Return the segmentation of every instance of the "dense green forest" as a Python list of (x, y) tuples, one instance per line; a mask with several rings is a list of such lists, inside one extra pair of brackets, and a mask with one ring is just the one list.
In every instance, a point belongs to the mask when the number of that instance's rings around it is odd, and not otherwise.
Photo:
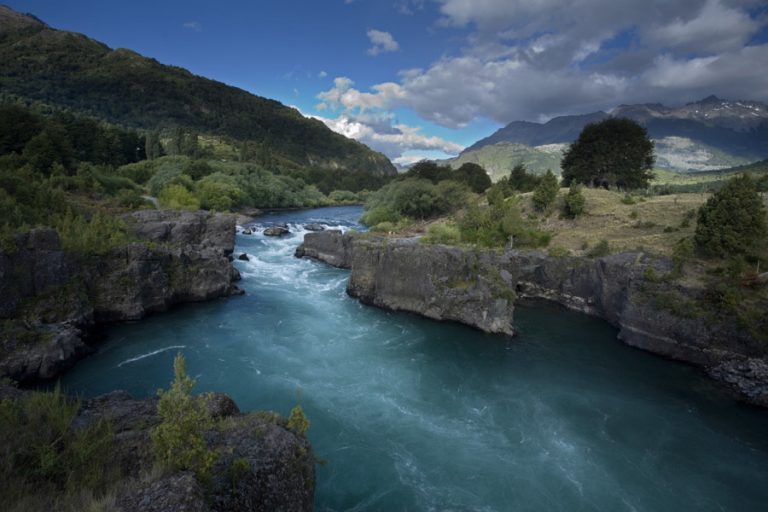
[(225, 84), (194, 75), (185, 69), (165, 65), (126, 49), (114, 50), (83, 35), (53, 29), (33, 17), (1, 7), (0, 24), (0, 99), (43, 103), (137, 129), (169, 131), (177, 127), (202, 133), (215, 134), (247, 145), (252, 159), (267, 158), (284, 167), (340, 169), (384, 176), (397, 174), (395, 169), (385, 156), (330, 130), (320, 121), (306, 118), (294, 109)]
[[(363, 202), (369, 193), (365, 189), (377, 189), (389, 179), (364, 172), (295, 167), (271, 172), (263, 163), (216, 158), (217, 154), (227, 150), (226, 145), (201, 144), (198, 134), (176, 129), (164, 137), (157, 132), (141, 133), (63, 111), (44, 112), (15, 104), (0, 104), (0, 235), (8, 243), (15, 233), (37, 225), (56, 227), (66, 246), (74, 251), (99, 253), (125, 240), (125, 231), (114, 214), (136, 208), (153, 208), (155, 203), (162, 207), (185, 209), (203, 208), (214, 211), (232, 211), (244, 208), (305, 207)], [(336, 189), (334, 185), (343, 185), (347, 189)]]

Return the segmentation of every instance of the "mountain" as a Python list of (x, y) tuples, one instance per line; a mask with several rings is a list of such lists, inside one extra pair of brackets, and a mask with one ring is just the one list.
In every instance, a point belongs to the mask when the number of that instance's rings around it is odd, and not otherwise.
[(303, 117), (299, 111), (277, 102), (219, 82), (195, 75), (182, 68), (165, 65), (126, 49), (113, 49), (82, 34), (53, 29), (32, 15), (19, 13), (0, 5), (0, 99), (30, 100), (88, 115), (133, 128), (155, 130), (179, 127), (256, 143), (261, 151), (280, 157), (297, 166), (366, 171), (382, 176), (396, 174), (395, 168), (384, 155), (332, 131), (320, 121)]
[(689, 171), (707, 171), (741, 165), (768, 157), (768, 105), (754, 101), (732, 101), (710, 96), (700, 101), (689, 103), (680, 107), (669, 107), (659, 104), (621, 105), (612, 110), (610, 114), (598, 112), (582, 115), (556, 117), (545, 123), (517, 121), (511, 123), (466, 149), (465, 153), (476, 151), (488, 146), (503, 142), (533, 146), (558, 143), (567, 144), (575, 140), (586, 124), (599, 121), (610, 116), (630, 118), (644, 125), (656, 143), (657, 165), (666, 168)]
[(515, 121), (500, 129), (488, 137), (480, 140), (463, 151), (468, 152), (479, 149), (484, 146), (495, 144), (501, 142), (509, 142), (531, 146), (535, 146), (562, 143), (569, 143), (576, 139), (582, 130), (587, 124), (601, 121), (610, 116), (602, 111), (589, 114), (581, 115), (556, 117), (545, 123), (539, 123), (524, 121)]
[(443, 162), (455, 169), (466, 163), (475, 163), (483, 167), (494, 182), (509, 173), (513, 167), (519, 164), (523, 164), (529, 172), (536, 174), (543, 174), (549, 169), (558, 174), (560, 173), (560, 161), (567, 144), (550, 144), (533, 147), (522, 144), (499, 142), (474, 150), (466, 150), (457, 157)]

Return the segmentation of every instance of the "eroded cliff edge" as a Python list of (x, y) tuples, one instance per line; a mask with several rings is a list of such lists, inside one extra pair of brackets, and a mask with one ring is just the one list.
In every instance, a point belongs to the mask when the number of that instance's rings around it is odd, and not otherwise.
[(124, 219), (136, 242), (112, 248), (105, 256), (87, 257), (65, 252), (55, 230), (45, 228), (35, 229), (16, 238), (15, 249), (0, 251), (0, 321), (4, 322), (0, 342), (0, 375), (22, 383), (54, 378), (90, 351), (89, 336), (94, 326), (107, 322), (139, 319), (150, 313), (164, 311), (178, 303), (206, 300), (241, 293), (234, 283), (240, 278), (230, 261), (235, 241), (235, 220), (233, 216), (196, 212), (149, 210), (128, 214)]
[(704, 292), (691, 283), (651, 278), (668, 274), (673, 269), (670, 261), (638, 252), (624, 253), (593, 259), (573, 257), (555, 258), (536, 251), (497, 251), (421, 244), (415, 239), (378, 238), (373, 236), (327, 231), (307, 234), (295, 255), (314, 258), (351, 271), (347, 293), (365, 303), (389, 309), (413, 312), (433, 319), (458, 321), (492, 333), (513, 334), (514, 301), (519, 298), (538, 298), (557, 302), (569, 308), (605, 319), (619, 329), (618, 337), (626, 344), (704, 368), (710, 375), (735, 387), (747, 402), (768, 407), (768, 362), (766, 346), (749, 327), (741, 324), (736, 319), (689, 312), (682, 305)]
[[(151, 436), (153, 431), (162, 420), (158, 412), (158, 398), (136, 399), (123, 390), (79, 402), (76, 414), (67, 428), (82, 432), (102, 421), (108, 423), (110, 435), (100, 450), (108, 450), (108, 454), (98, 459), (108, 458), (111, 474), (104, 481), (113, 481), (111, 495), (109, 510), (125, 512), (212, 511), (310, 511), (314, 509), (315, 459), (311, 445), (303, 434), (292, 429), (288, 421), (277, 413), (265, 411), (241, 413), (235, 402), (227, 395), (216, 393), (205, 393), (206, 406), (213, 420), (213, 427), (204, 433), (206, 447), (216, 454), (209, 481), (206, 486), (190, 471), (175, 471), (169, 468), (163, 469), (156, 466), (156, 455)], [(0, 401), (20, 402), (32, 398), (36, 393), (0, 384)]]

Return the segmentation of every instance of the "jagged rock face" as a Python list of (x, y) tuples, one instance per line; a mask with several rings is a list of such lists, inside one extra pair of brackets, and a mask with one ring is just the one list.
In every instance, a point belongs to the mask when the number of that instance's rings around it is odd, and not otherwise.
[[(115, 434), (112, 455), (115, 464), (121, 468), (124, 478), (115, 498), (115, 509), (124, 512), (192, 512), (313, 511), (315, 479), (315, 459), (311, 446), (305, 437), (288, 429), (284, 418), (275, 413), (268, 412), (240, 413), (232, 398), (220, 393), (209, 393), (204, 396), (217, 425), (205, 435), (208, 447), (217, 453), (217, 460), (212, 469), (212, 487), (206, 490), (190, 472), (149, 472), (154, 463), (151, 432), (160, 422), (157, 410), (158, 398), (135, 399), (125, 391), (115, 391), (83, 402), (71, 428), (83, 428), (102, 419), (109, 420)], [(18, 399), (30, 392), (0, 385), (0, 399)], [(237, 470), (233, 472), (233, 461), (238, 461)]]
[(364, 302), (389, 309), (413, 312), (438, 320), (448, 320), (461, 322), (491, 333), (513, 334), (512, 319), (514, 291), (504, 286), (500, 276), (493, 274), (492, 269), (496, 262), (493, 254), (485, 253), (477, 254), (446, 246), (424, 247), (416, 239), (394, 243), (362, 240), (355, 241), (352, 253), (352, 272), (347, 289), (348, 294)]
[(16, 252), (9, 254), (0, 252), (0, 319), (13, 319), (23, 312), (36, 323), (31, 327), (38, 332), (37, 342), (31, 343), (23, 341), (28, 326), (5, 330), (0, 345), (0, 376), (23, 382), (54, 378), (88, 352), (89, 348), (82, 338), (82, 331), (87, 331), (94, 323), (137, 319), (153, 312), (164, 311), (176, 303), (207, 300), (240, 292), (234, 284), (240, 275), (230, 262), (235, 242), (235, 220), (233, 216), (194, 212), (147, 210), (126, 215), (127, 226), (136, 236), (153, 243), (133, 243), (117, 247), (99, 259), (78, 259), (64, 252), (56, 232), (50, 229), (36, 229), (18, 238)]
[(681, 300), (699, 295), (701, 290), (676, 282), (647, 281), (644, 277), (649, 266), (657, 276), (671, 271), (671, 262), (641, 253), (623, 253), (596, 259), (550, 257), (540, 252), (516, 251), (479, 251), (438, 245), (426, 246), (415, 240), (358, 237), (330, 232), (308, 233), (295, 255), (312, 257), (351, 270), (347, 293), (366, 303), (394, 310), (404, 310), (441, 320), (455, 320), (489, 332), (512, 334), (513, 302), (516, 297), (545, 299), (606, 320), (619, 328), (619, 338), (629, 345), (705, 368), (712, 376), (731, 384), (751, 403), (768, 405), (768, 360), (765, 346), (744, 327), (729, 319), (706, 319), (676, 315), (654, 298), (664, 295)]
[(350, 235), (344, 236), (340, 230), (326, 230), (328, 231), (307, 233), (304, 238), (304, 243), (299, 246), (295, 253), (296, 258), (307, 257), (319, 260), (340, 268), (351, 268), (351, 244), (352, 238)]
[(11, 317), (23, 299), (43, 293), (49, 289), (66, 283), (71, 273), (71, 265), (62, 250), (59, 238), (55, 230), (46, 228), (32, 230), (16, 238), (17, 251), (10, 253), (0, 251), (0, 314), (0, 318)]

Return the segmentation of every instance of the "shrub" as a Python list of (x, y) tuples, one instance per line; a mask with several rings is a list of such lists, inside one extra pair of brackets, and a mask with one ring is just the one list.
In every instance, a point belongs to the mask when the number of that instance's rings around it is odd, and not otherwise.
[(310, 421), (309, 421), (300, 405), (296, 405), (291, 411), (286, 427), (303, 436), (304, 436), (310, 427)]
[(186, 374), (184, 356), (179, 352), (174, 359), (174, 380), (168, 390), (158, 390), (159, 400), (157, 410), (162, 422), (151, 433), (156, 461), (162, 466), (175, 470), (192, 470), (201, 481), (210, 479), (210, 471), (216, 459), (215, 453), (208, 448), (203, 434), (213, 427), (213, 421), (204, 398), (191, 396), (195, 381)]
[(459, 220), (458, 226), (463, 242), (489, 247), (499, 247), (504, 246), (512, 242), (514, 246), (542, 247), (548, 244), (551, 238), (549, 233), (538, 231), (534, 226), (523, 219), (516, 200), (507, 200), (486, 208), (481, 208), (476, 205), (471, 205)]
[(436, 244), (457, 245), (461, 240), (461, 234), (457, 226), (453, 224), (443, 223), (436, 223), (429, 226), (426, 235), (422, 237), (421, 241), (428, 244)]
[(611, 251), (610, 246), (608, 241), (603, 239), (596, 245), (587, 252), (587, 256), (592, 258), (603, 257), (609, 255)]
[(173, 184), (168, 186), (160, 192), (158, 198), (160, 205), (166, 208), (179, 209), (185, 209), (192, 210), (200, 208), (200, 203), (197, 197), (190, 192), (187, 188), (179, 184)]
[(88, 221), (83, 215), (78, 215), (69, 210), (65, 215), (52, 219), (65, 250), (85, 255), (104, 255), (114, 247), (131, 242), (133, 239), (127, 232), (125, 224), (121, 219), (106, 214), (94, 213)]
[(0, 501), (6, 510), (14, 510), (14, 503), (27, 496), (49, 496), (60, 504), (62, 495), (74, 495), (85, 491), (102, 492), (119, 478), (120, 474), (112, 459), (114, 436), (111, 424), (106, 420), (93, 421), (87, 426), (75, 426), (74, 421), (80, 406), (80, 401), (62, 395), (58, 386), (51, 392), (34, 392), (17, 400), (0, 400), (0, 436), (4, 441), (0, 446)]
[(478, 194), (483, 192), (491, 186), (492, 182), (485, 169), (479, 165), (474, 163), (465, 163), (453, 172), (453, 179), (462, 183), (469, 187), (469, 189)]
[(697, 247), (702, 254), (714, 257), (723, 257), (735, 255), (749, 255), (763, 247), (768, 230), (766, 223), (766, 212), (753, 180), (746, 174), (731, 179), (699, 209), (694, 239)]
[(360, 199), (356, 193), (346, 190), (334, 190), (329, 193), (328, 197), (331, 202), (338, 204), (354, 204), (359, 203)]
[(585, 196), (583, 194), (583, 186), (579, 184), (572, 184), (569, 189), (569, 193), (565, 196), (564, 207), (564, 216), (571, 218), (575, 218), (581, 215), (585, 212), (586, 200)]
[(555, 246), (548, 249), (548, 255), (552, 257), (559, 258), (567, 257), (571, 255), (571, 251), (569, 249), (558, 246)]
[(532, 200), (535, 208), (538, 210), (543, 211), (549, 209), (553, 204), (559, 192), (559, 186), (557, 178), (549, 169), (535, 189)]

